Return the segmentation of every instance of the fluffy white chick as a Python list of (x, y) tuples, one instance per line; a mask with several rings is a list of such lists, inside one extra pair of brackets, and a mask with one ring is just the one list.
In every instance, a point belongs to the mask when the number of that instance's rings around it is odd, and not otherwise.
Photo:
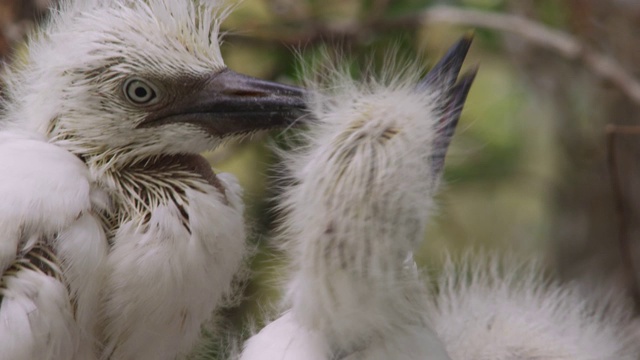
[(285, 212), (281, 231), (292, 261), (292, 275), (286, 286), (285, 312), (248, 341), (240, 358), (244, 360), (526, 360), (590, 360), (637, 359), (640, 352), (626, 334), (630, 323), (631, 311), (621, 302), (608, 297), (586, 298), (573, 287), (546, 281), (539, 267), (482, 255), (466, 258), (460, 268), (449, 264), (435, 281), (438, 285), (434, 290), (425, 285), (429, 280), (419, 278), (411, 253), (423, 240), (447, 149), (475, 74), (473, 70), (455, 82), (472, 39), (463, 37), (421, 81), (415, 67), (385, 68), (382, 81), (369, 78), (359, 82), (339, 71), (329, 74), (328, 86), (316, 88), (308, 100), (311, 116), (317, 119), (305, 135), (304, 145), (292, 154), (284, 154), (292, 177), (281, 202)]
[(0, 345), (0, 358), (11, 360), (126, 360), (177, 359), (189, 351), (200, 334), (201, 327), (232, 289), (232, 280), (246, 253), (245, 232), (241, 191), (233, 175), (215, 174), (199, 152), (215, 147), (225, 139), (296, 120), (295, 110), (302, 106), (301, 90), (244, 76), (227, 69), (220, 54), (218, 28), (228, 9), (220, 1), (162, 0), (64, 0), (53, 10), (47, 23), (29, 38), (26, 55), (3, 75), (6, 97), (0, 135)]
[(241, 359), (448, 359), (443, 346), (429, 326), (427, 315), (428, 293), (413, 267), (412, 252), (423, 239), (446, 153), (466, 97), (475, 75), (475, 70), (463, 76), (456, 85), (456, 79), (471, 42), (471, 38), (462, 38), (422, 81), (416, 66), (409, 66), (399, 72), (387, 67), (383, 79), (370, 78), (358, 83), (339, 71), (329, 75), (329, 84), (312, 92), (308, 100), (311, 114), (315, 120), (307, 133), (305, 146), (284, 158), (291, 171), (291, 185), (284, 191), (283, 206), (286, 213), (282, 228), (294, 265), (291, 279), (287, 285), (287, 302), (291, 309), (248, 341)]

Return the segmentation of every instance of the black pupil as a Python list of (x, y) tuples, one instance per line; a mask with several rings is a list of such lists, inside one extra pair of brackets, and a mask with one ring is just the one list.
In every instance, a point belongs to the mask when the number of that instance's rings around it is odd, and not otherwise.
[(148, 90), (143, 87), (139, 87), (136, 87), (134, 91), (135, 95), (140, 98), (145, 98), (148, 94)]

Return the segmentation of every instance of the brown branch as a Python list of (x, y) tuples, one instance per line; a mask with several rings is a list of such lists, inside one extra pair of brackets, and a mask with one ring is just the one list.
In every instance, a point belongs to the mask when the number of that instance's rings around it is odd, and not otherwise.
[(327, 41), (356, 41), (360, 39), (366, 39), (368, 34), (400, 29), (414, 29), (422, 25), (440, 22), (489, 29), (514, 34), (533, 44), (552, 50), (569, 59), (581, 61), (587, 69), (615, 86), (634, 103), (640, 106), (640, 82), (613, 58), (595, 51), (584, 44), (577, 38), (571, 35), (519, 16), (485, 11), (463, 9), (449, 6), (436, 6), (421, 12), (391, 19), (376, 18), (365, 23), (353, 22), (337, 24), (300, 24), (276, 28), (263, 26), (246, 32), (260, 35), (247, 36), (230, 34), (230, 39), (259, 44), (279, 45), (288, 47), (314, 44)]
[(515, 34), (532, 43), (555, 51), (568, 59), (581, 61), (591, 71), (603, 79), (612, 83), (618, 88), (631, 100), (636, 104), (640, 106), (640, 84), (634, 76), (626, 71), (623, 66), (614, 59), (603, 54), (599, 53), (588, 47), (575, 37), (564, 32), (550, 28), (534, 21), (516, 15), (504, 14), (442, 6), (429, 9), (423, 13), (423, 19), (426, 25), (430, 22), (443, 22), (461, 25), (485, 28)]
[(298, 24), (274, 26), (258, 26), (239, 34), (230, 32), (225, 35), (225, 39), (231, 42), (238, 41), (260, 46), (283, 46), (288, 48), (306, 46), (329, 42), (356, 42), (367, 39), (369, 34), (376, 34), (394, 30), (412, 30), (420, 26), (421, 21), (420, 17), (411, 16), (392, 19), (376, 19), (362, 23), (358, 22), (353, 22), (334, 24), (315, 23), (298, 26)]
[(615, 208), (618, 220), (618, 245), (622, 262), (623, 273), (635, 305), (636, 314), (640, 314), (640, 284), (638, 280), (633, 254), (632, 241), (629, 235), (628, 205), (626, 201), (622, 190), (616, 146), (617, 135), (640, 135), (640, 126), (625, 126), (609, 125), (606, 127), (607, 145), (607, 158), (611, 180), (611, 184)]

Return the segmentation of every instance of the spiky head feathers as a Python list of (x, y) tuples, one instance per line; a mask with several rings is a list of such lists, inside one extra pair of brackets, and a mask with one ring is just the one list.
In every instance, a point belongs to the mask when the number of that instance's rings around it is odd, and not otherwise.
[[(173, 99), (198, 89), (212, 73), (224, 69), (218, 41), (220, 21), (224, 18), (228, 8), (218, 1), (195, 3), (189, 0), (149, 0), (143, 1), (121, 0), (100, 1), (96, 0), (62, 1), (58, 8), (53, 9), (48, 22), (30, 38), (25, 59), (19, 61), (4, 76), (9, 97), (6, 114), (14, 126), (42, 133), (56, 141), (64, 141), (75, 152), (92, 152), (127, 147), (143, 152), (166, 150), (172, 152), (185, 151), (180, 145), (190, 140), (190, 148), (201, 142), (200, 149), (210, 146), (211, 137), (197, 135), (197, 130), (182, 126), (166, 126), (166, 131), (151, 131), (136, 128), (149, 112), (171, 103)], [(145, 146), (157, 149), (140, 149)]]
[[(327, 67), (329, 74), (310, 77), (329, 80), (319, 84), (312, 82), (309, 103), (311, 122), (305, 146), (284, 156), (292, 174), (292, 184), (284, 191), (282, 205), (286, 211), (282, 226), (287, 249), (292, 252), (294, 270), (288, 289), (287, 300), (292, 306), (292, 315), (298, 322), (327, 336), (332, 347), (338, 354), (349, 353), (383, 333), (422, 321), (418, 305), (422, 300), (422, 284), (416, 281), (415, 273), (407, 269), (407, 259), (424, 236), (433, 198), (442, 169), (441, 162), (456, 124), (474, 73), (464, 76), (460, 85), (454, 85), (471, 39), (463, 39), (459, 48), (445, 57), (425, 79), (420, 80), (421, 69), (412, 64), (402, 63), (388, 64), (379, 78), (372, 75), (356, 81), (332, 65)], [(442, 66), (453, 61), (457, 66)]]
[[(398, 63), (388, 65), (381, 76), (371, 76), (361, 81), (354, 81), (345, 71), (333, 66), (324, 67), (330, 74), (317, 76), (312, 73), (308, 78), (324, 79), (319, 83), (312, 81), (306, 85), (316, 90), (310, 92), (309, 108), (314, 121), (308, 134), (308, 145), (296, 153), (284, 155), (291, 167), (296, 186), (292, 187), (285, 202), (292, 211), (287, 223), (290, 231), (308, 233), (308, 220), (319, 214), (343, 214), (344, 222), (351, 225), (360, 223), (352, 217), (369, 218), (361, 229), (351, 229), (354, 237), (371, 232), (372, 237), (380, 237), (385, 231), (390, 230), (389, 238), (421, 238), (431, 199), (439, 181), (446, 152), (475, 74), (475, 69), (462, 76), (456, 85), (456, 80), (471, 42), (471, 37), (465, 37), (459, 41), (427, 75), (424, 79), (420, 79), (421, 70), (416, 64)], [(394, 229), (378, 229), (375, 224), (391, 224), (392, 219), (410, 219), (411, 224), (397, 224)], [(384, 213), (376, 209), (393, 209)], [(295, 224), (304, 224), (297, 230)], [(353, 237), (345, 233), (344, 238)], [(301, 201), (308, 205), (300, 206)]]

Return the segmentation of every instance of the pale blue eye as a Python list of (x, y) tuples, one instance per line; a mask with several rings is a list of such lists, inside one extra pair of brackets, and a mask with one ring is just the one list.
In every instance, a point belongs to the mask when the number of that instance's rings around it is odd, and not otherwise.
[(154, 90), (153, 86), (143, 80), (136, 78), (127, 81), (124, 86), (124, 92), (129, 101), (137, 105), (144, 105), (148, 104), (152, 102), (156, 99), (157, 95), (155, 90)]

